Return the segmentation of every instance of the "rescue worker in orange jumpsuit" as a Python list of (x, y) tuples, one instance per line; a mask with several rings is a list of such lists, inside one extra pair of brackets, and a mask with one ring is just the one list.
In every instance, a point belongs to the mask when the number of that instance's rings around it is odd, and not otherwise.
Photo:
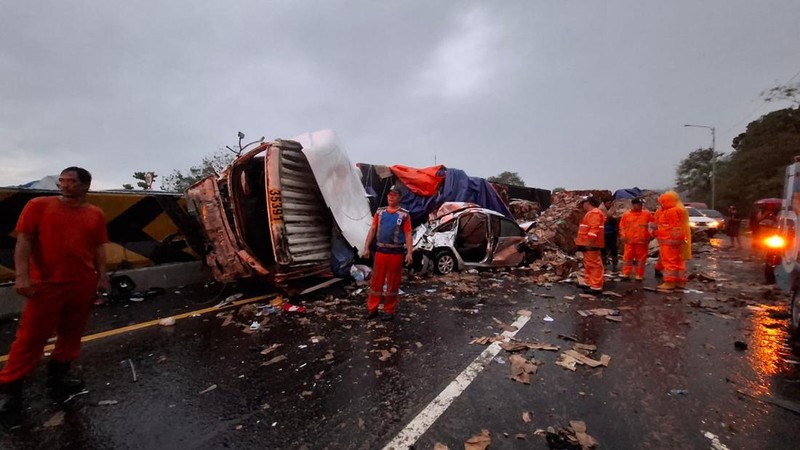
[(639, 198), (635, 198), (631, 201), (632, 209), (624, 213), (620, 221), (620, 236), (624, 246), (623, 261), (621, 278), (626, 279), (630, 279), (633, 270), (634, 260), (636, 261), (636, 280), (639, 281), (643, 280), (648, 252), (648, 244), (651, 238), (651, 233), (648, 226), (655, 221), (652, 213), (648, 210), (643, 208), (643, 201)]
[[(378, 306), (384, 296), (384, 314), (381, 320), (388, 321), (393, 320), (398, 299), (399, 288), (401, 281), (403, 262), (410, 266), (412, 259), (411, 219), (408, 211), (399, 207), (400, 197), (400, 191), (396, 186), (392, 186), (387, 196), (388, 206), (377, 211), (375, 215), (365, 243), (364, 258), (369, 259), (371, 245), (376, 239), (376, 251), (370, 285), (370, 289), (368, 298), (366, 319), (375, 319), (378, 314)], [(387, 292), (382, 292), (385, 283)]]
[(604, 266), (601, 255), (601, 251), (604, 247), (604, 225), (606, 218), (605, 214), (598, 208), (600, 201), (593, 197), (586, 197), (581, 204), (582, 208), (586, 212), (580, 224), (575, 242), (578, 247), (583, 253), (585, 280), (586, 285), (592, 293), (601, 293), (603, 289), (604, 275)]
[(691, 258), (690, 241), (691, 237), (688, 222), (688, 214), (677, 193), (669, 190), (658, 198), (661, 209), (656, 212), (655, 219), (656, 226), (655, 235), (659, 242), (660, 258), (663, 265), (663, 278), (664, 282), (656, 287), (661, 291), (670, 291), (677, 288), (684, 288), (687, 282), (685, 260)]
[(52, 395), (58, 399), (83, 389), (83, 382), (68, 375), (71, 363), (78, 357), (83, 333), (90, 314), (91, 307), (98, 291), (109, 289), (104, 246), (108, 239), (104, 214), (100, 209), (85, 202), (91, 181), (91, 174), (83, 168), (69, 167), (59, 175), (60, 196), (37, 197), (29, 201), (22, 211), (15, 229), (17, 239), (15, 251), (16, 292), (26, 299), (16, 336), (11, 346), (7, 362), (0, 373), (0, 389), (4, 393), (0, 406), (0, 415), (4, 424), (16, 421), (22, 411), (23, 380), (35, 369), (49, 338), (56, 336), (55, 347), (49, 360), (47, 385)]

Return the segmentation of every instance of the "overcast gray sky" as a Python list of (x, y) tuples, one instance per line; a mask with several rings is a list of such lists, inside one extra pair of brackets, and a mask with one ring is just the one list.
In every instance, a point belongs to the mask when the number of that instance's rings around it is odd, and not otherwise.
[(250, 138), (290, 138), (308, 130), (335, 129), (353, 161), (426, 167), (438, 162), (484, 178), (506, 170), (518, 172), (529, 186), (579, 188), (667, 187), (673, 184), (675, 166), (693, 149), (711, 144), (709, 130), (684, 128), (685, 122), (717, 127), (717, 150), (729, 152), (731, 140), (759, 115), (788, 105), (762, 102), (759, 93), (800, 73), (800, 0), (616, 1), (287, 1), (283, 2), (141, 1), (1, 1), (0, 6), (0, 185), (18, 184), (53, 174), (70, 165), (82, 165), (94, 173), (96, 189), (117, 188), (135, 171), (153, 170), (161, 175), (199, 163), (202, 156), (234, 142), (240, 129)]

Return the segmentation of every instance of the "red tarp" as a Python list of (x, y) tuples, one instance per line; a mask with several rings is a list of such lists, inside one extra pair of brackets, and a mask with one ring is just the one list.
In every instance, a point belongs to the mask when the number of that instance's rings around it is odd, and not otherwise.
[(440, 165), (420, 169), (401, 165), (395, 165), (390, 168), (392, 172), (412, 193), (425, 197), (431, 197), (436, 193), (440, 184), (444, 180), (445, 176), (438, 176), (437, 174), (444, 166)]

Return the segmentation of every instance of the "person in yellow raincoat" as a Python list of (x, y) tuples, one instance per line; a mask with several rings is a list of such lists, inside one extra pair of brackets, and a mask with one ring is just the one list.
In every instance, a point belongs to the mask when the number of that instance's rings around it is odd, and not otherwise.
[(659, 291), (668, 291), (685, 287), (687, 279), (685, 261), (691, 258), (691, 234), (687, 212), (677, 193), (673, 191), (668, 191), (660, 196), (658, 200), (662, 208), (656, 212), (655, 219), (656, 227), (655, 236), (658, 240), (661, 260), (663, 267), (664, 282), (657, 287)]

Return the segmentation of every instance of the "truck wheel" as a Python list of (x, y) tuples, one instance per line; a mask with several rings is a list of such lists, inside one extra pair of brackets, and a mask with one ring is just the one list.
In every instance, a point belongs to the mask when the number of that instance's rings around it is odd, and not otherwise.
[(776, 280), (775, 274), (774, 270), (776, 269), (768, 262), (764, 264), (764, 268), (765, 280), (766, 284), (775, 284)]
[(455, 258), (450, 251), (446, 250), (439, 250), (435, 255), (433, 259), (434, 266), (433, 268), (435, 273), (439, 275), (445, 275), (451, 273), (456, 267), (456, 262)]

